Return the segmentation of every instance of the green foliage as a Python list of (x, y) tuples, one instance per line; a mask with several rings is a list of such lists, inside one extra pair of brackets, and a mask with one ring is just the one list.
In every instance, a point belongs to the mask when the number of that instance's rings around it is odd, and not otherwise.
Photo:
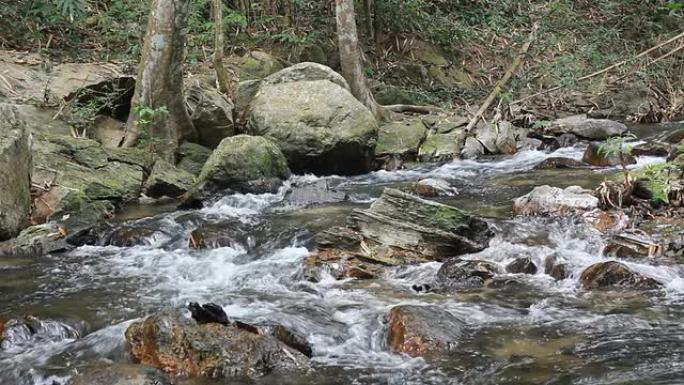
[(632, 152), (632, 146), (626, 143), (627, 140), (637, 138), (632, 134), (620, 136), (610, 138), (598, 147), (598, 153), (607, 157), (618, 156), (623, 173), (625, 186), (630, 184), (629, 173), (627, 169), (627, 164), (626, 157)]
[(168, 110), (166, 106), (160, 106), (156, 108), (152, 108), (147, 106), (135, 106), (133, 112), (138, 116), (134, 123), (141, 134), (139, 140), (139, 145), (144, 148), (146, 148), (152, 152), (156, 152), (158, 146), (162, 141), (162, 139), (152, 134), (150, 128), (152, 122), (161, 115), (168, 114)]
[(675, 168), (675, 166), (668, 162), (664, 163), (653, 164), (646, 166), (643, 170), (643, 175), (646, 180), (647, 187), (652, 194), (652, 200), (657, 203), (669, 203), (669, 195), (672, 190), (671, 179), (671, 175)]
[(74, 22), (75, 18), (82, 18), (86, 14), (87, 8), (87, 4), (86, 0), (57, 0), (56, 5), (57, 9), (61, 11), (62, 16), (66, 17), (72, 22)]

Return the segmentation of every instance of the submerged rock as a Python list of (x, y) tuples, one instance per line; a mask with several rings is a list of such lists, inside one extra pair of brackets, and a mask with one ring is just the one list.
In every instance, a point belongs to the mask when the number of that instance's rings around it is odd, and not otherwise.
[(413, 192), (418, 196), (430, 198), (439, 197), (445, 197), (458, 195), (458, 190), (450, 185), (448, 182), (442, 179), (431, 178), (427, 178), (416, 182), (412, 188)]
[(593, 196), (591, 191), (582, 188), (578, 186), (571, 186), (564, 189), (544, 185), (533, 188), (533, 191), (525, 195), (514, 200), (513, 207), (513, 212), (518, 215), (525, 215), (529, 216), (538, 215), (557, 215), (561, 216), (591, 210), (598, 207), (599, 200)]
[(224, 247), (231, 247), (235, 248), (239, 247), (240, 243), (236, 233), (240, 230), (237, 230), (231, 226), (227, 226), (224, 224), (204, 224), (191, 232), (189, 241), (188, 242), (189, 247), (197, 249), (212, 249)]
[(452, 258), (442, 265), (437, 273), (437, 280), (436, 291), (447, 291), (458, 290), (481, 287), (487, 282), (494, 278), (495, 275), (500, 273), (501, 271), (498, 265), (491, 262), (480, 260), (461, 260), (458, 258)]
[(203, 167), (197, 183), (210, 190), (229, 189), (245, 193), (258, 193), (275, 192), (282, 182), (290, 176), (286, 160), (276, 144), (266, 138), (246, 135), (240, 135), (224, 139), (214, 151)]
[(444, 259), (454, 256), (484, 250), (493, 234), (486, 222), (471, 216), (454, 207), (423, 199), (411, 194), (388, 188), (367, 210), (354, 210), (348, 218), (348, 227), (338, 227), (321, 232), (316, 236), (317, 252), (307, 259), (307, 266), (323, 266), (338, 278), (344, 277), (371, 278), (376, 277), (387, 266), (395, 266)]
[(636, 158), (629, 154), (622, 154), (622, 161), (619, 154), (607, 155), (601, 151), (601, 144), (596, 142), (589, 143), (589, 145), (583, 156), (583, 161), (591, 165), (601, 167), (606, 167), (619, 166), (624, 161), (625, 165), (637, 164)]
[(446, 354), (454, 350), (462, 336), (466, 325), (465, 322), (448, 312), (436, 306), (418, 306), (404, 305), (393, 307), (385, 316), (385, 321), (388, 325), (387, 344), (394, 352), (408, 355), (412, 357), (432, 357)]
[(73, 377), (69, 383), (71, 385), (171, 385), (172, 381), (160, 370), (143, 366), (127, 364), (109, 364), (86, 367)]
[(613, 136), (619, 136), (629, 131), (626, 125), (615, 121), (604, 119), (595, 119), (587, 118), (586, 115), (575, 115), (569, 117), (558, 119), (549, 123), (544, 128), (544, 134), (560, 135), (569, 133), (585, 139), (599, 140), (603, 140)]
[(24, 123), (19, 119), (17, 110), (12, 105), (0, 104), (0, 241), (14, 237), (24, 228), (29, 225), (29, 218), (31, 211), (31, 177), (32, 161), (30, 132)]
[(158, 232), (157, 230), (150, 227), (146, 227), (138, 225), (124, 225), (113, 230), (104, 236), (102, 242), (103, 245), (108, 245), (120, 247), (130, 247), (142, 245), (151, 245), (154, 237)]
[(660, 283), (652, 278), (643, 275), (632, 270), (624, 264), (616, 261), (608, 261), (592, 265), (583, 271), (580, 277), (580, 283), (584, 289), (617, 288), (644, 289), (654, 289), (662, 286)]
[(301, 181), (295, 182), (285, 196), (285, 201), (291, 205), (300, 207), (304, 207), (312, 205), (343, 202), (349, 199), (348, 194), (335, 188), (325, 179), (319, 179), (313, 182), (305, 182)]
[(292, 170), (298, 173), (311, 172), (317, 174), (356, 174), (371, 171), (374, 155), (374, 151), (378, 134), (376, 121), (371, 112), (342, 87), (327, 80), (314, 80), (262, 85), (251, 103), (251, 112), (249, 127), (252, 133), (270, 137), (278, 144), (285, 155)]
[(217, 323), (210, 323), (199, 325), (193, 320), (169, 313), (159, 313), (131, 325), (126, 332), (128, 350), (136, 361), (162, 370), (173, 375), (182, 376), (200, 376), (217, 378), (235, 376), (258, 376), (273, 372), (305, 371), (310, 368), (308, 358), (297, 350), (291, 348), (270, 335), (259, 334), (231, 325), (224, 325)]
[(55, 321), (47, 320), (41, 320), (33, 316), (27, 316), (23, 318), (13, 318), (9, 319), (0, 317), (0, 350), (13, 350), (20, 349), (43, 343), (60, 341), (66, 339), (75, 339), (80, 337), (81, 332), (73, 327), (66, 324)]

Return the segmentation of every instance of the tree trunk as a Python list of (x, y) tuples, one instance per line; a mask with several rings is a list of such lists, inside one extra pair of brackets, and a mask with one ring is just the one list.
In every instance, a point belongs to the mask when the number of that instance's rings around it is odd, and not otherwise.
[(372, 6), (371, 0), (363, 0), (364, 9), (365, 17), (365, 22), (367, 38), (370, 41), (374, 41), (373, 27)]
[(151, 9), (138, 72), (134, 97), (132, 103), (133, 107), (154, 109), (165, 108), (169, 112), (155, 114), (149, 123), (143, 123), (135, 108), (130, 114), (126, 127), (126, 134), (123, 147), (134, 147), (142, 136), (154, 143), (155, 150), (167, 160), (172, 160), (180, 138), (192, 138), (196, 133), (186, 109), (183, 88), (183, 68), (185, 36), (190, 8), (190, 0), (152, 0)]
[(371, 111), (374, 115), (380, 119), (382, 114), (381, 110), (375, 101), (367, 85), (362, 65), (357, 31), (355, 19), (354, 5), (353, 0), (336, 0), (336, 18), (342, 74), (349, 84), (353, 95)]
[(235, 101), (236, 87), (232, 86), (232, 82), (224, 66), (223, 60), (224, 52), (224, 40), (222, 14), (223, 13), (222, 0), (213, 0), (212, 4), (214, 13), (215, 25), (215, 39), (213, 59), (213, 63), (217, 76), (217, 80), (220, 92), (224, 93), (230, 100)]

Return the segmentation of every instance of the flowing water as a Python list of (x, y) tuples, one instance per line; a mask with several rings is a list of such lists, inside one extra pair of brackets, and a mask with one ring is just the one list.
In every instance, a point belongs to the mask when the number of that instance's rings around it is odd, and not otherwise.
[[(220, 303), (231, 317), (248, 322), (272, 320), (304, 333), (313, 345), (314, 372), (305, 375), (251, 380), (183, 380), (188, 384), (572, 384), (684, 384), (684, 270), (678, 265), (655, 265), (642, 261), (625, 261), (631, 267), (664, 283), (664, 290), (644, 293), (625, 291), (586, 292), (578, 287), (578, 276), (584, 268), (600, 260), (605, 238), (580, 220), (549, 218), (511, 218), (511, 200), (541, 184), (594, 186), (613, 170), (531, 170), (537, 163), (550, 156), (581, 158), (583, 147), (564, 148), (550, 155), (536, 150), (484, 161), (458, 161), (442, 166), (391, 172), (382, 171), (355, 177), (326, 177), (328, 184), (348, 193), (351, 201), (334, 204), (306, 206), (288, 198), (289, 186), (321, 179), (310, 176), (294, 176), (278, 194), (225, 196), (202, 210), (159, 213), (142, 219), (120, 218), (122, 225), (155, 229), (147, 245), (123, 248), (86, 246), (62, 255), (50, 255), (35, 259), (0, 259), (0, 314), (32, 315), (61, 322), (45, 325), (45, 332), (0, 351), (0, 384), (63, 384), (79, 367), (97, 362), (128, 362), (123, 333), (132, 321), (163, 308), (182, 307), (190, 301)], [(540, 266), (546, 256), (558, 253), (568, 261), (572, 275), (560, 282), (544, 274), (511, 276), (518, 284), (451, 295), (421, 294), (411, 290), (412, 285), (431, 282), (440, 262), (392, 269), (383, 280), (335, 280), (330, 276), (315, 284), (297, 278), (303, 261), (312, 249), (312, 237), (317, 231), (343, 223), (351, 209), (367, 207), (387, 186), (403, 186), (424, 177), (443, 177), (461, 192), (446, 202), (486, 217), (497, 233), (488, 249), (465, 258), (485, 259), (503, 264), (518, 256), (531, 256)], [(384, 313), (397, 304), (435, 304), (465, 320), (469, 326), (455, 353), (440, 363), (390, 353), (385, 343)], [(236, 230), (234, 245), (207, 251), (188, 248), (189, 233), (202, 223), (212, 223)], [(640, 164), (664, 161), (656, 158), (640, 158)]]

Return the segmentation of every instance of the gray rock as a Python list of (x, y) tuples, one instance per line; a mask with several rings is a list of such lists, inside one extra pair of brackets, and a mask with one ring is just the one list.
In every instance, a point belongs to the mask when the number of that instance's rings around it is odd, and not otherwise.
[(248, 80), (255, 79), (261, 79), (266, 77), (283, 69), (283, 66), (277, 58), (263, 51), (252, 51), (243, 56), (239, 64), (240, 79)]
[(514, 274), (529, 274), (533, 275), (537, 273), (537, 267), (533, 260), (529, 257), (522, 257), (516, 259), (510, 263), (505, 268), (506, 272)]
[(391, 154), (395, 154), (405, 160), (414, 160), (421, 144), (425, 139), (427, 132), (426, 128), (421, 119), (415, 119), (391, 123), (383, 125), (379, 128), (378, 142), (376, 148), (376, 154), (379, 156)]
[(500, 268), (495, 263), (479, 260), (461, 260), (458, 258), (452, 258), (442, 265), (437, 273), (437, 284), (435, 288), (438, 291), (447, 291), (458, 290), (481, 287), (495, 276), (501, 272)]
[(256, 193), (275, 192), (282, 182), (291, 175), (285, 158), (276, 144), (270, 140), (262, 137), (243, 135), (238, 135), (224, 139), (214, 151), (203, 167), (198, 179), (198, 183), (210, 189), (230, 189), (241, 192), (252, 192)]
[(481, 142), (477, 139), (473, 137), (469, 137), (465, 139), (465, 143), (461, 152), (461, 157), (464, 159), (475, 159), (484, 154), (485, 152), (485, 148)]
[(601, 143), (591, 142), (583, 155), (583, 162), (599, 167), (608, 167), (619, 166), (624, 161), (625, 165), (637, 164), (636, 158), (630, 154), (622, 154), (622, 160), (619, 154), (615, 154), (607, 155), (601, 151)]
[(536, 187), (529, 193), (514, 200), (513, 207), (514, 213), (518, 215), (551, 215), (560, 216), (592, 210), (598, 207), (599, 199), (593, 196), (591, 191), (582, 188), (578, 186), (571, 186), (564, 189), (544, 185)]
[(157, 369), (143, 366), (128, 364), (104, 364), (100, 365), (87, 367), (83, 369), (71, 379), (69, 385), (171, 385), (172, 381), (162, 372)]
[(217, 90), (206, 86), (198, 82), (187, 87), (185, 91), (188, 110), (192, 122), (197, 132), (198, 138), (198, 144), (211, 148), (214, 148), (225, 138), (236, 134), (233, 119), (233, 114), (234, 106), (226, 97)]
[(236, 119), (235, 123), (242, 127), (246, 125), (249, 118), (249, 106), (259, 90), (263, 80), (248, 80), (240, 82), (238, 87), (235, 104), (235, 111)]
[(596, 140), (603, 140), (615, 136), (619, 136), (627, 132), (628, 128), (623, 124), (615, 121), (604, 119), (595, 119), (587, 118), (586, 115), (576, 115), (559, 119), (552, 122), (544, 127), (544, 134), (558, 135), (570, 133), (582, 138)]
[(458, 195), (458, 190), (450, 185), (448, 182), (442, 179), (431, 178), (427, 178), (419, 181), (415, 183), (412, 189), (416, 194), (422, 197), (445, 197)]
[(428, 136), (420, 147), (418, 153), (419, 160), (423, 162), (439, 162), (450, 161), (459, 157), (465, 142), (465, 134), (464, 130), (455, 129), (449, 133), (441, 134), (433, 134)]
[(176, 151), (176, 155), (178, 160), (176, 167), (189, 173), (195, 176), (199, 175), (203, 166), (212, 154), (212, 150), (201, 145), (189, 142), (183, 142)]
[(262, 85), (251, 104), (251, 116), (249, 122), (249, 127), (252, 133), (270, 137), (279, 145), (293, 171), (300, 173), (310, 172), (318, 174), (352, 174), (370, 171), (374, 157), (374, 151), (378, 134), (376, 121), (371, 112), (342, 87), (327, 80), (316, 80)]
[(264, 79), (262, 84), (277, 84), (290, 82), (305, 81), (327, 80), (351, 92), (348, 84), (344, 77), (325, 65), (311, 62), (302, 62), (286, 68), (271, 75)]
[(24, 228), (28, 226), (31, 209), (31, 179), (32, 161), (30, 132), (23, 121), (19, 119), (18, 113), (15, 107), (5, 104), (0, 104), (0, 241), (16, 236)]
[(177, 168), (171, 164), (165, 161), (160, 159), (155, 164), (144, 186), (144, 192), (148, 197), (158, 198), (164, 196), (175, 198), (187, 192), (195, 183), (195, 176), (181, 169)]

